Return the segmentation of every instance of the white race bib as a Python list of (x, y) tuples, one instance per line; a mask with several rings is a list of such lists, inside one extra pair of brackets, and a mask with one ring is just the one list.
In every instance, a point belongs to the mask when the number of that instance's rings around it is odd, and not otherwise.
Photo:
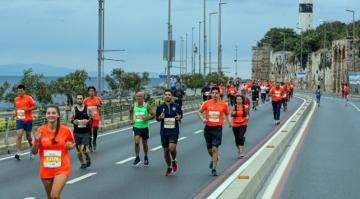
[(164, 128), (170, 129), (174, 129), (175, 127), (175, 118), (164, 118)]
[(276, 97), (280, 97), (281, 96), (281, 92), (279, 91), (275, 91), (275, 95)]
[(145, 116), (145, 113), (143, 112), (136, 112), (135, 115), (135, 121), (138, 122), (142, 122), (145, 120), (141, 119)]
[(78, 128), (86, 128), (87, 124), (87, 120), (78, 120)]
[(61, 166), (61, 151), (57, 150), (44, 150), (44, 157), (43, 166), (46, 168), (57, 168)]
[(17, 118), (20, 119), (25, 119), (25, 110), (17, 110)]
[(219, 121), (220, 113), (219, 111), (209, 111), (209, 121), (212, 122), (219, 122), (220, 120)]
[(97, 106), (88, 106), (88, 109), (91, 115), (96, 115), (97, 113)]

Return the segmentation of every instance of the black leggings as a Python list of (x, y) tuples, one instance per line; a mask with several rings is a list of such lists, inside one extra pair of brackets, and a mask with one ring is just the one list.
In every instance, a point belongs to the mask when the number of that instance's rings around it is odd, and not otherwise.
[(246, 132), (247, 126), (248, 125), (242, 125), (244, 126), (234, 127), (232, 128), (233, 130), (234, 135), (235, 139), (236, 146), (244, 146), (245, 141), (245, 137), (244, 136)]
[(89, 142), (89, 146), (92, 147), (92, 144), (95, 144), (96, 146), (96, 142), (98, 134), (98, 129), (99, 128), (95, 127), (93, 128), (92, 128), (90, 137)]

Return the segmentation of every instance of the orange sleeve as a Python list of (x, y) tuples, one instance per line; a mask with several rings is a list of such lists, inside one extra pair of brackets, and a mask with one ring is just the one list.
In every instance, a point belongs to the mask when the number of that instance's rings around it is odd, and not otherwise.
[(201, 111), (205, 111), (207, 108), (207, 102), (205, 102), (201, 105), (200, 110)]

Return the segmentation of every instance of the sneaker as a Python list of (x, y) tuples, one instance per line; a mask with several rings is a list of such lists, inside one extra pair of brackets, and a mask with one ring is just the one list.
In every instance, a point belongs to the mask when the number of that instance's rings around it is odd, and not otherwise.
[(140, 158), (138, 157), (136, 157), (133, 163), (133, 166), (139, 166), (141, 162)]
[(16, 158), (14, 159), (21, 160), (20, 156), (17, 154), (16, 153), (14, 157)]
[(87, 166), (86, 164), (81, 164), (80, 169), (81, 169), (85, 170)]
[(217, 176), (217, 174), (216, 169), (212, 169), (211, 174), (212, 172), (212, 176)]
[(31, 151), (29, 154), (29, 159), (33, 159), (34, 157), (34, 156)]
[(91, 159), (90, 158), (86, 158), (86, 167), (90, 167), (91, 165)]
[(174, 160), (172, 162), (172, 168), (173, 172), (176, 172), (178, 168), (177, 162), (178, 161)]
[(244, 158), (244, 152), (240, 152), (242, 153), (239, 153), (239, 157), (240, 159)]
[(149, 161), (147, 156), (145, 156), (144, 159), (144, 164), (145, 166), (149, 166)]
[(172, 171), (172, 168), (168, 167), (170, 168), (167, 168), (165, 175), (166, 176), (167, 176), (171, 175)]

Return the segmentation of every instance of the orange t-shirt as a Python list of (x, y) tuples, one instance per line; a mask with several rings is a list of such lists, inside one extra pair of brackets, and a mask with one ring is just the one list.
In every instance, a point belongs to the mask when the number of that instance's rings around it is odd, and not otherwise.
[(246, 108), (244, 104), (245, 111), (244, 109), (243, 111), (243, 107), (241, 106), (239, 106), (235, 105), (237, 106), (236, 115), (237, 116), (233, 117), (233, 122), (232, 126), (235, 127), (243, 126), (247, 124), (247, 118), (243, 116), (244, 111), (247, 113), (248, 113), (248, 111), (247, 106)]
[(41, 134), (38, 142), (38, 146), (40, 161), (40, 167), (39, 178), (53, 178), (59, 174), (63, 174), (67, 176), (70, 176), (71, 167), (70, 158), (68, 150), (66, 146), (66, 142), (74, 142), (73, 135), (69, 127), (64, 125), (60, 125), (60, 129), (56, 137), (57, 144), (53, 144), (51, 140), (54, 137), (55, 133), (50, 131), (47, 124), (39, 127), (37, 131)]
[(100, 108), (96, 105), (101, 105), (102, 103), (102, 101), (100, 97), (96, 96), (93, 97), (95, 98), (92, 98), (88, 97), (84, 99), (83, 103), (88, 109), (90, 113), (93, 120), (100, 120)]
[(272, 96), (272, 101), (277, 102), (282, 100), (283, 99), (282, 97), (284, 93), (283, 88), (281, 87), (278, 88), (274, 87), (270, 90), (269, 94)]
[(219, 126), (223, 125), (224, 121), (224, 113), (227, 114), (228, 114), (228, 107), (226, 103), (224, 101), (220, 100), (219, 101), (215, 103), (213, 99), (212, 99), (203, 103), (200, 109), (200, 111), (204, 111), (206, 114), (206, 125), (209, 126)]
[(14, 99), (14, 103), (16, 115), (16, 120), (21, 120), (27, 122), (25, 121), (30, 121), (33, 119), (32, 115), (32, 111), (25, 111), (22, 109), (32, 107), (37, 104), (36, 103), (31, 96), (27, 95), (25, 95), (21, 97), (19, 96)]
[(223, 86), (219, 86), (220, 94), (220, 95), (224, 95), (225, 87)]
[(227, 93), (228, 91), (228, 94), (232, 96), (236, 96), (237, 95), (237, 91), (235, 87), (231, 86), (230, 88), (229, 86)]

